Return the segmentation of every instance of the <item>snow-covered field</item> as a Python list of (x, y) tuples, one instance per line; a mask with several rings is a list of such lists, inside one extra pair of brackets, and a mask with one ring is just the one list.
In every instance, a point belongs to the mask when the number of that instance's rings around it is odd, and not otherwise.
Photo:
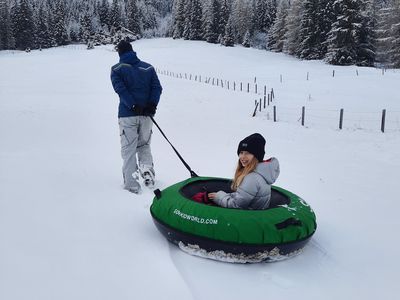
[[(255, 100), (262, 96), (160, 74), (164, 90), (156, 118), (162, 128), (194, 170), (201, 175), (231, 177), (236, 163), (236, 148), (239, 140), (254, 132), (261, 132), (267, 139), (267, 156), (276, 156), (281, 162), (281, 174), (276, 184), (301, 196), (312, 206), (317, 216), (318, 230), (302, 254), (286, 261), (267, 264), (233, 264), (217, 262), (188, 255), (166, 241), (153, 225), (149, 211), (153, 196), (149, 189), (137, 196), (121, 189), (121, 162), (117, 118), (117, 95), (113, 92), (109, 78), (110, 67), (119, 59), (110, 45), (87, 51), (84, 45), (30, 52), (0, 52), (0, 300), (127, 299), (265, 299), (395, 299), (400, 291), (397, 279), (400, 274), (398, 230), (400, 223), (397, 211), (400, 207), (398, 194), (400, 159), (400, 102), (398, 96), (400, 71), (389, 70), (385, 73), (372, 68), (336, 67), (319, 62), (303, 62), (284, 55), (240, 47), (226, 48), (201, 42), (156, 39), (137, 41), (133, 45), (139, 57), (161, 70), (219, 78), (233, 82), (254, 83), (274, 89), (279, 122), (271, 122), (271, 107), (251, 118)], [(158, 187), (163, 188), (189, 177), (188, 173), (155, 127), (153, 145)], [(387, 132), (380, 133), (381, 109), (387, 109)], [(344, 130), (337, 130), (340, 107), (345, 111)], [(302, 105), (306, 106), (306, 127), (301, 126), (299, 118)]]

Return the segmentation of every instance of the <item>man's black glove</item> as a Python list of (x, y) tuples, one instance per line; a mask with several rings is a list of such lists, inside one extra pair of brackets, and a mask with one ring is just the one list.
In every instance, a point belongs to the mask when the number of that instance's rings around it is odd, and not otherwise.
[(154, 104), (148, 104), (148, 105), (144, 107), (143, 112), (144, 115), (147, 116), (154, 116), (156, 112), (157, 106)]
[(142, 115), (144, 112), (144, 108), (140, 106), (136, 105), (135, 105), (132, 110), (133, 110), (133, 112), (137, 115)]

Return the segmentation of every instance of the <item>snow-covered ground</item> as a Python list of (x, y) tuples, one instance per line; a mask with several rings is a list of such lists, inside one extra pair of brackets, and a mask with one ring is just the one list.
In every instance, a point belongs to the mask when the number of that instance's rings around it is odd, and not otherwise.
[[(286, 261), (267, 264), (233, 264), (218, 262), (188, 255), (166, 241), (153, 225), (149, 211), (153, 196), (148, 189), (138, 196), (121, 189), (121, 164), (117, 117), (117, 95), (113, 92), (109, 78), (110, 67), (119, 59), (110, 45), (87, 51), (84, 45), (30, 52), (0, 52), (0, 300), (127, 299), (244, 299), (249, 298), (290, 299), (395, 299), (400, 291), (397, 279), (400, 274), (398, 230), (400, 223), (397, 212), (400, 207), (397, 190), (400, 164), (400, 102), (398, 96), (400, 71), (390, 70), (385, 73), (372, 68), (336, 67), (319, 62), (303, 62), (284, 55), (239, 47), (227, 48), (202, 42), (156, 39), (137, 41), (133, 45), (140, 58), (151, 63), (161, 71), (199, 75), (254, 85), (254, 76), (258, 85), (274, 89), (279, 122), (271, 122), (271, 107), (251, 118), (255, 100), (263, 96), (159, 74), (164, 90), (156, 118), (162, 128), (194, 170), (201, 175), (232, 177), (236, 161), (237, 142), (248, 134), (259, 132), (267, 138), (267, 156), (276, 156), (281, 162), (281, 174), (276, 184), (301, 196), (312, 206), (317, 216), (318, 230), (302, 254)], [(163, 188), (189, 177), (188, 173), (155, 127), (153, 138), (153, 152), (156, 164), (157, 186)], [(387, 132), (380, 133), (381, 109), (387, 109)], [(344, 130), (337, 130), (339, 109), (344, 108)], [(302, 105), (306, 106), (306, 127), (301, 126), (299, 118)], [(281, 114), (286, 109), (287, 117)]]

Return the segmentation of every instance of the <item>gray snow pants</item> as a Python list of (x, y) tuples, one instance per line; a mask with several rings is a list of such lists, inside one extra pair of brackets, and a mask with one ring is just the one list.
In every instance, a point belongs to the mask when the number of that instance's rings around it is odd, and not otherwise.
[[(138, 166), (146, 168), (153, 169), (153, 160), (150, 147), (152, 131), (152, 122), (150, 117), (146, 116), (135, 116), (133, 117), (127, 117), (119, 118), (118, 121), (120, 130), (121, 148), (121, 154), (123, 161), (123, 167), (122, 167), (124, 182), (124, 188), (129, 190), (130, 189), (136, 190), (141, 188), (137, 180), (138, 176), (136, 172), (138, 171)], [(137, 164), (136, 153), (138, 160)]]

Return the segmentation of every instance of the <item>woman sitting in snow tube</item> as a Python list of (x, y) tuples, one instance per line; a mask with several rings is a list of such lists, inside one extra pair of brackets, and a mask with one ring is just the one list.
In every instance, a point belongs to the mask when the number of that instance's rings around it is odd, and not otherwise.
[[(314, 233), (316, 229), (315, 214), (306, 202), (291, 192), (271, 185), (279, 175), (279, 165), (276, 159), (258, 163), (263, 160), (265, 140), (257, 134), (247, 138), (240, 143), (238, 148), (239, 164), (234, 181), (218, 178), (194, 177), (157, 192), (150, 209), (155, 224), (161, 233), (170, 241), (178, 245), (183, 250), (192, 254), (214, 259), (233, 262), (255, 262), (277, 260), (299, 253)], [(210, 199), (220, 206), (208, 205)]]
[(240, 142), (238, 146), (237, 152), (239, 159), (232, 185), (233, 193), (227, 193), (223, 191), (219, 191), (215, 193), (209, 193), (208, 197), (219, 206), (230, 208), (253, 209), (266, 209), (269, 205), (271, 197), (271, 186), (276, 180), (280, 173), (278, 160), (275, 158), (271, 158), (267, 161), (263, 161), (265, 150), (265, 140), (262, 135), (256, 133), (247, 137)]

